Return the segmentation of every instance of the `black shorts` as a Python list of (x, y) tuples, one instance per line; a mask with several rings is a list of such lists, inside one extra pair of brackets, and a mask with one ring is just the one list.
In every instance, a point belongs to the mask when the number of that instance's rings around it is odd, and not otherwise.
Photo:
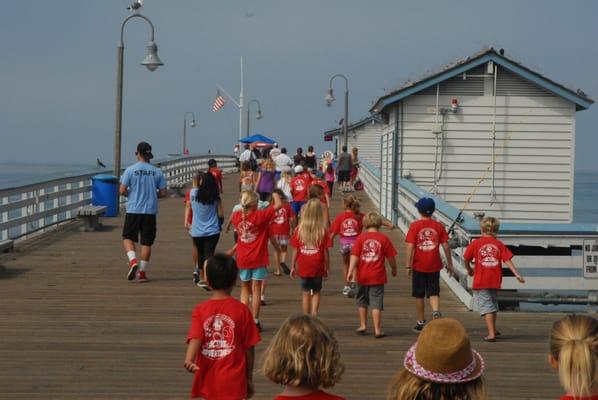
[(215, 235), (208, 236), (202, 237), (192, 237), (193, 243), (195, 247), (198, 251), (198, 256), (199, 268), (203, 268), (204, 262), (215, 254), (215, 251), (220, 237), (220, 233)]
[(154, 243), (156, 235), (156, 214), (136, 214), (126, 213), (122, 235), (123, 239), (128, 239), (134, 242), (139, 242), (144, 246), (150, 246)]
[(376, 309), (381, 311), (384, 310), (383, 302), (384, 294), (384, 285), (383, 284), (379, 285), (358, 285), (358, 289), (356, 297), (356, 302), (358, 307), (363, 308), (369, 308)]
[(348, 182), (350, 181), (351, 171), (338, 171), (338, 181), (341, 182)]
[(412, 272), (412, 296), (417, 298), (421, 298), (433, 296), (439, 296), (440, 288), (439, 279), (440, 281), (440, 272), (421, 272), (414, 270)]
[(309, 277), (305, 278), (301, 278), (301, 288), (303, 292), (308, 292), (312, 291), (315, 293), (320, 292), (322, 288), (322, 277)]

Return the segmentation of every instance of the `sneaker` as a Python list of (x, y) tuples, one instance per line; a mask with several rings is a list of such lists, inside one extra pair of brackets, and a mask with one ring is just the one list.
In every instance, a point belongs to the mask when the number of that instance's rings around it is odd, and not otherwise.
[(260, 303), (263, 307), (264, 306), (266, 305), (265, 296), (262, 295), (260, 299)]
[(348, 296), (351, 291), (351, 288), (348, 286), (344, 286), (343, 290), (342, 288), (342, 293), (344, 296)]
[(193, 273), (193, 282), (197, 285), (200, 281), (200, 277), (199, 268), (196, 267)]
[(290, 269), (286, 263), (285, 262), (281, 262), (280, 265), (281, 268), (286, 275), (290, 275)]
[(351, 298), (355, 298), (357, 294), (357, 285), (355, 282), (351, 282), (349, 285), (349, 291), (347, 295), (347, 297)]
[(433, 319), (438, 319), (442, 318), (442, 315), (440, 311), (433, 311), (432, 315), (433, 317)]
[(197, 286), (202, 288), (207, 291), (211, 291), (211, 288), (210, 288), (208, 283), (204, 280), (200, 280), (197, 282)]
[(129, 263), (129, 270), (127, 275), (127, 279), (130, 280), (134, 280), (137, 274), (137, 272), (139, 265), (137, 259), (132, 259)]
[(416, 326), (411, 330), (416, 333), (420, 333), (423, 329), (425, 327), (426, 321), (417, 321)]
[(255, 320), (255, 324), (259, 332), (262, 332), (263, 330), (263, 328), (259, 320)]
[(145, 271), (140, 271), (138, 275), (138, 280), (140, 283), (144, 283), (149, 281), (148, 277), (147, 276)]

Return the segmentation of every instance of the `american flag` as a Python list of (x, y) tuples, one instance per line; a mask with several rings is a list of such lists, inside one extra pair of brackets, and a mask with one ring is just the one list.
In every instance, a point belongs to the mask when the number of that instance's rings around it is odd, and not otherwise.
[(218, 90), (217, 93), (217, 95), (214, 101), (213, 108), (213, 112), (218, 112), (225, 104), (225, 98), (220, 94), (220, 90)]

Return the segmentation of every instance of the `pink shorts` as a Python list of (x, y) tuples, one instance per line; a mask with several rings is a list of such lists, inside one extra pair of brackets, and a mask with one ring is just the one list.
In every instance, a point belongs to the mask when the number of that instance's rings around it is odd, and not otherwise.
[(350, 253), (357, 238), (357, 236), (352, 236), (354, 237), (341, 237), (339, 238), (340, 246), (340, 253), (344, 255)]

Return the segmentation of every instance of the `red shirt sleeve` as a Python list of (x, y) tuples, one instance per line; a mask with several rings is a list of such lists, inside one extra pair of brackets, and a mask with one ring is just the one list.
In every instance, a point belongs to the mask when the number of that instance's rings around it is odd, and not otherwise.
[(405, 239), (406, 243), (415, 244), (417, 243), (417, 239), (415, 229), (412, 223), (409, 228), (408, 232)]
[(202, 325), (203, 324), (198, 306), (192, 311), (191, 326), (188, 332), (187, 339), (187, 343), (192, 339), (198, 339), (203, 342), (203, 335), (204, 333)]
[(190, 202), (190, 190), (188, 190), (185, 195), (185, 200), (184, 202), (185, 204)]
[(440, 229), (439, 236), (439, 243), (442, 244), (447, 242), (449, 238), (445, 227), (441, 224), (439, 224)]
[(513, 257), (513, 255), (510, 249), (505, 245), (501, 241), (501, 261), (505, 262), (511, 260)]
[(473, 242), (469, 244), (466, 249), (463, 256), (465, 260), (469, 260), (470, 261), (474, 259), (475, 257), (475, 253), (474, 255), (475, 249), (475, 242)]
[(245, 321), (244, 328), (244, 341), (243, 345), (246, 350), (256, 345), (261, 341), (261, 337), (257, 328), (254, 320), (249, 308), (245, 307), (244, 310), (245, 318), (244, 316)]
[(256, 221), (258, 225), (261, 225), (265, 223), (269, 224), (274, 217), (276, 212), (276, 211), (273, 206), (270, 206), (262, 210), (258, 210), (257, 213), (257, 221)]

